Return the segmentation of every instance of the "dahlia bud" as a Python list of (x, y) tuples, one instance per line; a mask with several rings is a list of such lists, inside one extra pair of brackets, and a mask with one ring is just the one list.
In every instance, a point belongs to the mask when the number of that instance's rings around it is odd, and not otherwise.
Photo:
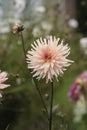
[(20, 32), (24, 30), (24, 29), (23, 25), (17, 24), (15, 24), (12, 29), (12, 32), (15, 34)]

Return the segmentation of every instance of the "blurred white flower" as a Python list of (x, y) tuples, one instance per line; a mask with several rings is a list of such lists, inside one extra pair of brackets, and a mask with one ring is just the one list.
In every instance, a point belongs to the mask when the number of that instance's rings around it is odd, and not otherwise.
[(40, 27), (38, 26), (36, 26), (36, 28), (35, 26), (32, 32), (32, 33), (34, 37), (38, 37), (41, 33)]
[(5, 27), (0, 27), (0, 33), (4, 33), (2, 34), (7, 33), (10, 31), (10, 28), (7, 26), (3, 26)]
[(4, 19), (2, 23), (2, 21), (0, 21), (0, 33), (8, 33), (10, 30), (10, 26), (9, 28), (8, 21), (7, 23)]
[(87, 106), (85, 99), (81, 96), (80, 100), (78, 100), (74, 110), (74, 122), (76, 122), (76, 123), (81, 121), (84, 114), (86, 114), (87, 112), (86, 106)]
[(73, 28), (77, 28), (78, 26), (78, 21), (75, 19), (71, 19), (68, 21), (68, 25)]
[(15, 4), (15, 8), (18, 9), (22, 10), (20, 11), (24, 10), (26, 2), (25, 1), (27, 0), (14, 0)]
[(52, 24), (49, 23), (45, 21), (41, 23), (42, 28), (47, 31), (50, 32), (52, 29)]
[(15, 5), (14, 8), (16, 12), (15, 15), (15, 17), (20, 18), (21, 14), (22, 13), (24, 9), (26, 4), (26, 0), (14, 0)]
[(86, 55), (87, 53), (87, 37), (84, 37), (80, 39), (80, 46), (82, 50), (83, 50)]
[(80, 39), (80, 44), (83, 44), (85, 48), (87, 45), (87, 37), (84, 37)]
[(45, 11), (45, 7), (43, 6), (36, 6), (34, 10), (39, 13), (44, 13)]
[(10, 24), (17, 24), (15, 23), (21, 24), (21, 21), (19, 19), (13, 18), (11, 18), (11, 17), (7, 19), (7, 22)]
[(31, 22), (27, 21), (24, 22), (24, 27), (27, 28), (31, 25)]

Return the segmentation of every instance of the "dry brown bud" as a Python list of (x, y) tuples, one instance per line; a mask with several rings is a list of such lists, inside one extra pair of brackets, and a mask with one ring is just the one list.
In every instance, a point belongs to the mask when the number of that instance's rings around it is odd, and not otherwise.
[(17, 24), (15, 24), (12, 29), (12, 32), (15, 34), (20, 32), (24, 30), (24, 29), (23, 25)]

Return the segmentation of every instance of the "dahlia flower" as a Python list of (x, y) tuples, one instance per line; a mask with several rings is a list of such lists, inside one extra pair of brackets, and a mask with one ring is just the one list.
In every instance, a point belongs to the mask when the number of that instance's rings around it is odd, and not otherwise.
[(71, 100), (75, 101), (79, 100), (81, 93), (80, 92), (81, 86), (76, 82), (74, 82), (71, 86), (69, 90), (68, 95), (70, 99)]
[(33, 77), (37, 77), (37, 79), (46, 78), (46, 82), (51, 81), (52, 81), (52, 78), (55, 77), (57, 78), (57, 76), (63, 74), (63, 71), (65, 71), (67, 66), (68, 67), (73, 61), (72, 61), (68, 59), (67, 58), (67, 57), (70, 53), (70, 49), (67, 44), (65, 45), (63, 45), (63, 41), (60, 41), (60, 38), (56, 38), (51, 36), (50, 37), (46, 39), (47, 38), (41, 39), (43, 38), (37, 39), (32, 45), (31, 43), (31, 47), (32, 47), (30, 51), (28, 51), (27, 56), (26, 54), (27, 58), (28, 68), (33, 70), (32, 73), (33, 73)]
[(7, 77), (7, 73), (5, 72), (0, 72), (0, 89), (3, 89), (9, 87), (7, 86), (11, 86), (3, 83), (8, 79)]
[(80, 99), (80, 96), (83, 96), (81, 95), (85, 96), (85, 92), (87, 91), (85, 91), (87, 88), (87, 71), (85, 71), (78, 76), (77, 77), (74, 82), (74, 84), (73, 82), (69, 90), (68, 95), (71, 100), (76, 101)]

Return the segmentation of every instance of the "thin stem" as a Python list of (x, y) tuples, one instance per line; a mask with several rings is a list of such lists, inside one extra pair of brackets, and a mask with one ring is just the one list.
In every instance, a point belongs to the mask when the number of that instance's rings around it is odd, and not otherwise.
[(37, 90), (40, 96), (41, 101), (45, 109), (46, 113), (48, 113), (48, 111), (44, 101), (39, 88), (36, 81), (35, 80), (33, 76), (33, 80)]
[(50, 103), (50, 111), (49, 124), (49, 130), (52, 130), (52, 114), (53, 102), (53, 80), (51, 83), (51, 90)]
[(22, 41), (22, 45), (25, 58), (25, 62), (26, 60), (26, 51), (24, 43), (24, 40), (22, 32), (20, 32), (21, 39)]
[[(46, 112), (48, 113), (48, 111), (44, 101), (42, 95), (38, 86), (33, 76), (32, 77), (37, 90), (41, 100), (43, 106)], [(26, 62), (26, 52), (25, 47), (24, 40), (22, 32), (20, 34), (21, 37), (23, 50), (25, 58), (25, 64)]]

